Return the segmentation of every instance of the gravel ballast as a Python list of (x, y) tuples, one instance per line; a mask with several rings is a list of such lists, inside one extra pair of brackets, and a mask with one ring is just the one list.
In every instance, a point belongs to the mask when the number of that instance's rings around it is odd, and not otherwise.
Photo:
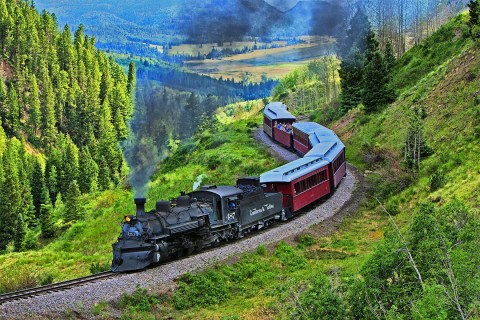
[[(347, 174), (335, 192), (329, 199), (293, 220), (285, 223), (281, 223), (272, 228), (238, 241), (231, 242), (218, 248), (140, 272), (129, 274), (123, 274), (118, 277), (59, 292), (52, 293), (24, 300), (7, 303), (0, 305), (0, 319), (46, 318), (55, 317), (61, 317), (67, 309), (73, 312), (79, 312), (84, 315), (89, 312), (97, 302), (116, 300), (123, 294), (133, 292), (137, 285), (147, 288), (165, 288), (171, 286), (173, 280), (185, 273), (199, 270), (238, 254), (252, 250), (260, 245), (274, 243), (286, 238), (297, 235), (309, 227), (332, 217), (339, 212), (346, 203), (351, 200), (353, 192), (357, 186), (358, 182), (354, 168), (348, 167)], [(271, 150), (282, 160), (291, 161), (298, 157), (284, 148), (272, 142), (260, 129), (255, 134), (255, 138), (270, 146)]]

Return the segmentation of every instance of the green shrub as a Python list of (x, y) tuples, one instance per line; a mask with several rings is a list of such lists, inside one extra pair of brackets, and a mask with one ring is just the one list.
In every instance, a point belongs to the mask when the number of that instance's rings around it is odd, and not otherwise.
[(267, 254), (267, 250), (265, 246), (263, 245), (261, 245), (256, 248), (256, 253), (261, 256), (265, 256)]
[(4, 293), (9, 292), (36, 287), (38, 284), (38, 277), (37, 273), (32, 270), (28, 267), (19, 267), (14, 266), (3, 270), (0, 274), (0, 293)]
[(444, 186), (447, 180), (444, 173), (442, 171), (438, 171), (434, 173), (429, 177), (429, 183), (430, 191), (433, 192), (439, 189)]
[(94, 274), (110, 270), (111, 264), (110, 266), (110, 262), (103, 262), (105, 263), (97, 262), (92, 262), (89, 269), (91, 274)]
[(297, 250), (286, 243), (282, 241), (277, 246), (275, 251), (275, 255), (288, 270), (293, 271), (305, 268), (307, 264), (307, 262), (305, 258), (300, 251)]
[(334, 289), (330, 283), (328, 278), (323, 274), (317, 274), (308, 289), (301, 293), (298, 302), (297, 312), (293, 314), (293, 318), (300, 319), (346, 319), (347, 317), (345, 305), (340, 296)]
[(300, 249), (311, 246), (315, 244), (315, 239), (310, 234), (306, 234), (304, 235), (300, 235), (297, 239), (297, 243), (298, 241), (297, 247)]
[(191, 308), (195, 306), (202, 307), (219, 304), (229, 298), (231, 292), (227, 287), (227, 278), (218, 272), (210, 269), (205, 272), (197, 274), (192, 274), (188, 273), (182, 276), (179, 281), (179, 286), (173, 297), (173, 301), (174, 307), (180, 310)]
[(48, 272), (43, 274), (39, 277), (39, 284), (43, 286), (43, 285), (47, 285), (53, 283), (54, 279), (54, 275), (52, 273)]
[(35, 250), (39, 248), (39, 243), (38, 238), (39, 234), (34, 230), (28, 230), (23, 241), (22, 246), (23, 250)]
[(131, 294), (123, 294), (120, 298), (118, 302), (118, 306), (123, 310), (128, 310), (131, 312), (146, 311), (150, 311), (153, 307), (161, 302), (159, 297), (154, 295), (149, 294), (147, 290), (137, 285), (135, 291)]

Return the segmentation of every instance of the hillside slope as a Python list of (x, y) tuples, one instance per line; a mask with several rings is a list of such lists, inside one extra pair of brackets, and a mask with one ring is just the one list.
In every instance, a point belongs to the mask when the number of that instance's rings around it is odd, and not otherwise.
[[(335, 126), (340, 134), (344, 135), (350, 147), (348, 149), (350, 161), (368, 170), (376, 170), (380, 167), (392, 173), (400, 172), (404, 158), (403, 152), (408, 130), (418, 123), (423, 128), (425, 140), (434, 153), (420, 162), (420, 170), (402, 170), (405, 174), (419, 181), (410, 188), (402, 201), (406, 203), (413, 199), (433, 199), (444, 202), (456, 197), (475, 207), (479, 202), (478, 194), (480, 179), (477, 161), (479, 152), (480, 108), (480, 50), (467, 36), (466, 22), (469, 16), (461, 15), (442, 28), (425, 42), (409, 51), (397, 62), (393, 82), (400, 94), (396, 102), (379, 114), (367, 116), (359, 109), (353, 110)], [(435, 179), (442, 183), (435, 185)]]

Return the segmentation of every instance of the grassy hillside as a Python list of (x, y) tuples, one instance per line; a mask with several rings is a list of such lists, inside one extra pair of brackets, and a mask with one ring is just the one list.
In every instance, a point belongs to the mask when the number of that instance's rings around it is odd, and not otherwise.
[(400, 170), (403, 158), (402, 153), (408, 128), (415, 109), (424, 111), (423, 127), (427, 143), (433, 151), (432, 155), (421, 162), (420, 171), (416, 173), (407, 172), (415, 183), (396, 199), (403, 203), (405, 208), (421, 200), (432, 199), (443, 203), (456, 197), (474, 207), (479, 203), (478, 193), (480, 180), (477, 159), (479, 153), (480, 97), (478, 90), (480, 83), (480, 52), (475, 44), (463, 35), (466, 31), (465, 24), (468, 17), (461, 15), (442, 28), (424, 43), (406, 53), (397, 63), (393, 83), (397, 85), (400, 95), (396, 102), (379, 114), (371, 115), (364, 115), (361, 109), (353, 110), (337, 124), (338, 132), (348, 140), (348, 156), (351, 162), (364, 169), (375, 170), (379, 168), (393, 173)]

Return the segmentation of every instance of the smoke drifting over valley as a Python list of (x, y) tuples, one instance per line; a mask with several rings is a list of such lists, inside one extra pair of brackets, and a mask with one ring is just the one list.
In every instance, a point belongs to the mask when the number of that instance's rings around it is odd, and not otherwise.
[(291, 37), (303, 35), (317, 35), (338, 36), (344, 31), (347, 16), (346, 11), (341, 1), (303, 1), (289, 0), (285, 1), (273, 0), (264, 1), (252, 0), (210, 0), (201, 4), (192, 4), (193, 8), (184, 8), (186, 12), (179, 15), (187, 17), (179, 27), (191, 43), (217, 43), (221, 44), (225, 42), (242, 40), (246, 37), (266, 37), (270, 38), (283, 37)]

